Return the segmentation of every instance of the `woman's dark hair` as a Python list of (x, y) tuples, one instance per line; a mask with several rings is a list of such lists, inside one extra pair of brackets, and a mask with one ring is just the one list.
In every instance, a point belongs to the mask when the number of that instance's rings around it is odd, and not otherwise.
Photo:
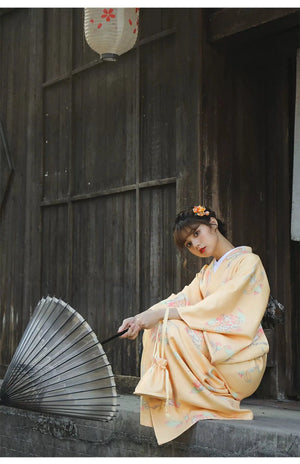
[(173, 235), (175, 244), (178, 248), (182, 250), (187, 236), (193, 233), (199, 226), (199, 224), (204, 224), (210, 227), (212, 227), (209, 221), (211, 217), (216, 218), (218, 225), (218, 229), (222, 235), (226, 237), (226, 226), (221, 220), (217, 218), (215, 212), (211, 209), (209, 207), (205, 207), (205, 212), (209, 211), (208, 215), (199, 216), (193, 211), (195, 207), (190, 207), (183, 210), (176, 216), (175, 221), (173, 228)]

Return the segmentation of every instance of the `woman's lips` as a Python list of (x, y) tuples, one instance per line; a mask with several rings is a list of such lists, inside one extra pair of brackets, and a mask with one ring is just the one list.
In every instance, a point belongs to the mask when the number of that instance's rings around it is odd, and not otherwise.
[(204, 247), (200, 249), (200, 253), (204, 253), (206, 248), (207, 247)]

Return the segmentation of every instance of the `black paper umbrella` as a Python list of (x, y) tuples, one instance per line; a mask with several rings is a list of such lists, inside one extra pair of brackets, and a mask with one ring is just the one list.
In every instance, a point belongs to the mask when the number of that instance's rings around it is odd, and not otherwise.
[(63, 301), (56, 298), (47, 297), (40, 300), (26, 329), (4, 377), (0, 392), (0, 401), (5, 405), (19, 408), (79, 417), (103, 421), (108, 421), (116, 415), (117, 409), (117, 394), (114, 376), (106, 355), (94, 332), (80, 314)]

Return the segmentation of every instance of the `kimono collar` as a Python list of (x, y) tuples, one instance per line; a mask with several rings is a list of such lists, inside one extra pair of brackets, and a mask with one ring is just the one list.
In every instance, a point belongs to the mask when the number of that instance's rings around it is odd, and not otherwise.
[(221, 257), (218, 261), (214, 259), (213, 262), (213, 268), (214, 272), (215, 272), (223, 261), (224, 260), (226, 259), (228, 255), (233, 253), (235, 254), (246, 253), (250, 253), (252, 252), (252, 248), (247, 246), (240, 246), (230, 250)]

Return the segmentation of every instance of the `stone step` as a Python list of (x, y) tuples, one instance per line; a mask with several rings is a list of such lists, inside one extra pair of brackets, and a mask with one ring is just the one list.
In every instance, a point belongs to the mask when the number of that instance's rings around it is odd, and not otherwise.
[(249, 399), (242, 404), (254, 411), (254, 421), (206, 420), (200, 421), (183, 434), (173, 441), (160, 446), (158, 445), (152, 428), (139, 426), (139, 398), (129, 394), (121, 394), (118, 417), (108, 423), (75, 418), (45, 414), (2, 406), (0, 408), (0, 456), (7, 457), (173, 457), (300, 457), (300, 411), (297, 403), (258, 401)]

